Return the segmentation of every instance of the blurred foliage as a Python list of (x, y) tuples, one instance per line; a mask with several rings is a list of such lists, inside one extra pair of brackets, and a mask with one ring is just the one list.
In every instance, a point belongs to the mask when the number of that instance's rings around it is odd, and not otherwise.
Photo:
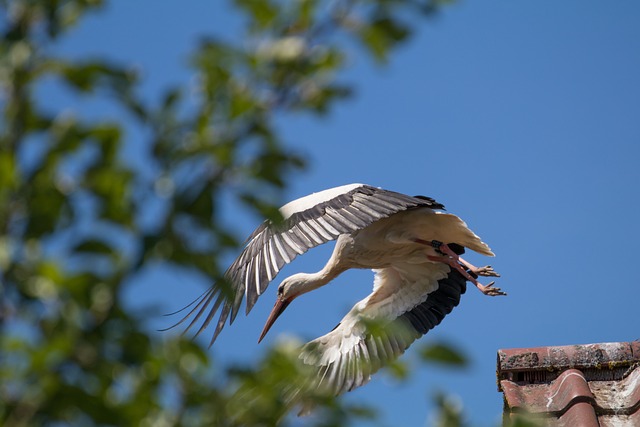
[(548, 425), (548, 420), (544, 417), (537, 415), (525, 412), (516, 413), (512, 413), (508, 416), (505, 415), (503, 421), (503, 427), (543, 427)]
[(455, 348), (452, 344), (446, 343), (430, 343), (430, 344), (422, 347), (420, 351), (420, 356), (426, 361), (438, 363), (445, 366), (456, 367), (465, 367), (468, 363), (468, 361), (461, 351)]
[[(199, 83), (196, 91), (186, 85), (168, 88), (155, 105), (140, 101), (138, 75), (130, 69), (106, 59), (73, 60), (54, 54), (56, 44), (90, 13), (98, 13), (107, 0), (0, 0), (0, 330), (0, 425), (9, 426), (72, 425), (139, 426), (204, 425), (238, 426), (300, 423), (295, 417), (287, 417), (287, 400), (279, 384), (294, 384), (297, 373), (289, 346), (272, 348), (253, 366), (218, 367), (198, 344), (171, 337), (146, 334), (140, 314), (127, 311), (122, 303), (123, 290), (144, 267), (154, 261), (192, 268), (216, 281), (222, 271), (216, 261), (239, 246), (236, 234), (221, 221), (219, 204), (223, 197), (267, 217), (274, 217), (289, 176), (304, 167), (304, 158), (285, 145), (274, 126), (275, 117), (293, 113), (324, 114), (354, 89), (337, 78), (345, 66), (350, 40), (376, 61), (387, 61), (393, 48), (410, 37), (418, 15), (431, 16), (445, 0), (338, 0), (329, 7), (322, 1), (235, 0), (235, 5), (245, 18), (246, 32), (235, 45), (209, 36), (191, 54), (191, 68)], [(65, 106), (45, 107), (40, 96), (44, 84), (54, 84), (67, 94), (111, 103), (120, 113), (121, 120), (95, 120)], [(326, 396), (311, 396), (319, 411), (305, 425), (332, 426), (348, 425), (351, 420), (375, 417), (371, 409), (351, 406)], [(423, 351), (426, 360), (463, 364), (457, 353), (442, 346)], [(445, 400), (440, 403), (443, 419), (451, 419)], [(131, 135), (144, 135), (144, 141), (133, 140)], [(405, 376), (406, 369), (398, 366), (394, 370)]]
[(438, 414), (436, 415), (434, 423), (433, 423), (435, 427), (457, 427), (466, 425), (463, 418), (462, 409), (462, 405), (460, 401), (454, 397), (448, 396), (439, 392), (435, 394), (434, 399), (437, 405), (440, 410)]

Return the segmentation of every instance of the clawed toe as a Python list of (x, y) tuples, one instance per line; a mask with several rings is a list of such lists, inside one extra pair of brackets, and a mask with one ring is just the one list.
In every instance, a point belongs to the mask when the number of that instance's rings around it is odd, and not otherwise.
[(483, 267), (477, 268), (473, 271), (476, 275), (480, 276), (491, 277), (500, 277), (500, 274), (495, 271), (492, 266), (488, 265)]

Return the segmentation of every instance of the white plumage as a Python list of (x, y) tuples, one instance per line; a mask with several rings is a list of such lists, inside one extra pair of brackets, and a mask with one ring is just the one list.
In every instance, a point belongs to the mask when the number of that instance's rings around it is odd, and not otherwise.
[(413, 341), (437, 325), (459, 302), (469, 279), (486, 295), (505, 295), (499, 288), (478, 283), (477, 275), (498, 276), (490, 266), (478, 268), (459, 258), (465, 247), (487, 256), (494, 256), (488, 246), (455, 215), (442, 212), (443, 206), (431, 198), (420, 196), (414, 197), (361, 184), (352, 184), (325, 190), (293, 201), (280, 208), (284, 221), (280, 224), (265, 222), (250, 236), (244, 249), (225, 274), (226, 284), (216, 284), (204, 294), (180, 323), (193, 315), (189, 328), (204, 315), (204, 321), (196, 334), (203, 332), (220, 308), (220, 314), (211, 342), (213, 343), (229, 317), (232, 324), (245, 295), (247, 314), (284, 265), (311, 248), (331, 240), (336, 240), (334, 251), (326, 265), (317, 273), (298, 273), (284, 279), (278, 288), (277, 301), (261, 335), (260, 341), (278, 317), (295, 298), (326, 284), (345, 270), (352, 268), (369, 268), (375, 271), (373, 292), (354, 306), (333, 331), (308, 343), (301, 352), (302, 362), (318, 368), (316, 383), (338, 394), (366, 383), (372, 373), (405, 351)]
[(317, 192), (292, 201), (281, 207), (280, 211), (284, 219), (287, 219), (296, 213), (311, 209), (320, 204), (325, 203), (339, 196), (350, 192), (353, 190), (363, 186), (363, 184), (349, 184)]

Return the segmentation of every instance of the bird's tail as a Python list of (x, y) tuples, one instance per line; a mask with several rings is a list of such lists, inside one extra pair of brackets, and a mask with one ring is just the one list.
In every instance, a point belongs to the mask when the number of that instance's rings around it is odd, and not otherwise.
[(435, 239), (448, 243), (456, 243), (487, 256), (494, 256), (494, 254), (486, 243), (483, 242), (478, 235), (473, 232), (462, 219), (453, 214), (436, 212), (431, 219), (436, 222), (434, 229), (441, 233), (443, 237)]

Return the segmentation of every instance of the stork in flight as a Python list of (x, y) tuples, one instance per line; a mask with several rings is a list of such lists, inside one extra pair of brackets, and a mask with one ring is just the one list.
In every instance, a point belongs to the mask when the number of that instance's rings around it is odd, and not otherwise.
[[(309, 249), (336, 239), (334, 251), (325, 266), (317, 273), (298, 273), (284, 279), (278, 288), (276, 303), (257, 342), (262, 340), (275, 321), (295, 298), (327, 284), (341, 273), (352, 268), (373, 269), (375, 273), (373, 292), (353, 307), (334, 330), (304, 346), (300, 357), (304, 363), (318, 369), (317, 385), (323, 385), (336, 395), (363, 385), (375, 371), (403, 353), (413, 341), (437, 325), (458, 304), (469, 280), (484, 294), (492, 296), (507, 295), (492, 283), (484, 286), (477, 281), (478, 276), (499, 276), (491, 266), (476, 267), (459, 257), (466, 247), (486, 256), (494, 256), (490, 248), (455, 215), (442, 212), (444, 206), (431, 198), (422, 196), (414, 197), (362, 184), (351, 184), (325, 190), (293, 201), (280, 208), (283, 219), (281, 223), (266, 221), (251, 234), (242, 252), (225, 273), (225, 284), (213, 286), (194, 302), (195, 306), (178, 324), (193, 316), (187, 331), (204, 315), (204, 320), (196, 335), (203, 331), (221, 309), (210, 345), (214, 343), (226, 322), (233, 323), (245, 296), (247, 315), (283, 266)], [(374, 335), (371, 321), (390, 326)], [(403, 324), (402, 330), (391, 326)]]

